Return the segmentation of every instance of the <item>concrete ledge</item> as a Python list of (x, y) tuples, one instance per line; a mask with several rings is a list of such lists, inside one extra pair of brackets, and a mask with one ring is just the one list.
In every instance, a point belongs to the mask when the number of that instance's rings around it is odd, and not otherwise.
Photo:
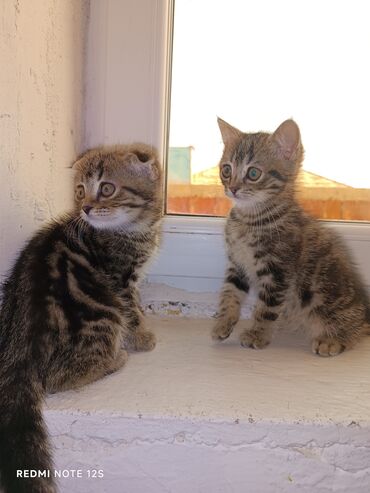
[[(151, 319), (147, 322), (157, 333), (158, 345), (152, 353), (132, 354), (125, 369), (78, 392), (67, 392), (49, 397), (46, 402), (46, 416), (55, 447), (56, 468), (63, 470), (80, 470), (81, 477), (60, 479), (61, 492), (193, 493), (234, 492), (268, 493), (285, 492), (321, 493), (334, 492), (368, 493), (370, 489), (370, 338), (352, 351), (331, 359), (322, 359), (311, 354), (307, 342), (298, 334), (279, 334), (271, 346), (263, 351), (246, 350), (239, 346), (236, 332), (229, 341), (219, 345), (210, 342), (209, 333), (212, 320)], [(99, 474), (93, 470), (102, 470), (103, 478), (87, 477)]]

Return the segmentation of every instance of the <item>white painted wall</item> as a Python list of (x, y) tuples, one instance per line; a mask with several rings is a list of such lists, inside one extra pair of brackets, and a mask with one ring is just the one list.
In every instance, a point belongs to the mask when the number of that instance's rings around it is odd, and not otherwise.
[(5, 274), (26, 238), (46, 220), (71, 206), (71, 170), (66, 168), (83, 148), (83, 113), (84, 92), (83, 87), (85, 36), (89, 10), (89, 0), (3, 0), (0, 4), (0, 159), (1, 191), (0, 198), (0, 277)]

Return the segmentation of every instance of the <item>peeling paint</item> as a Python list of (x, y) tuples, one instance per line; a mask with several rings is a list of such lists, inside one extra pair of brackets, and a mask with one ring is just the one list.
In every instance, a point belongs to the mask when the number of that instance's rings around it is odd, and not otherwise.
[[(218, 293), (194, 293), (162, 284), (144, 282), (141, 291), (143, 308), (146, 313), (151, 315), (162, 316), (173, 318), (179, 317), (194, 318), (211, 318), (216, 316), (218, 305)], [(249, 319), (250, 317), (253, 305), (246, 303), (242, 306), (241, 319)]]
[[(331, 493), (368, 493), (370, 469), (366, 463), (360, 463), (352, 472), (342, 468), (341, 462), (361, 449), (368, 455), (370, 447), (358, 447), (355, 437), (346, 436), (346, 449), (342, 451), (336, 442), (329, 444), (336, 459), (331, 463), (319, 454), (315, 460), (297, 452), (291, 444), (284, 442), (283, 436), (294, 436), (301, 449), (305, 447), (305, 437), (299, 434), (303, 430), (298, 427), (276, 423), (253, 425), (241, 423), (237, 428), (226, 422), (210, 423), (207, 418), (197, 421), (182, 418), (170, 419), (165, 416), (154, 418), (143, 416), (139, 419), (117, 416), (110, 416), (106, 412), (87, 416), (80, 413), (69, 414), (61, 411), (46, 412), (49, 428), (52, 434), (57, 468), (78, 467), (83, 470), (91, 469), (91, 464), (98, 464), (99, 468), (109, 472), (101, 482), (90, 482), (62, 480), (61, 487), (67, 491), (99, 493), (106, 490), (112, 493), (120, 493), (122, 479), (128, 491), (155, 493), (159, 491), (182, 493), (195, 492), (207, 493), (215, 491), (237, 493), (251, 492), (276, 493)], [(336, 433), (340, 429), (307, 426), (305, 432), (314, 436)], [(264, 431), (256, 436), (256, 427)]]
[(214, 317), (216, 313), (216, 306), (212, 304), (207, 304), (200, 302), (190, 302), (186, 303), (177, 301), (162, 301), (160, 302), (152, 302), (143, 304), (143, 309), (147, 314), (170, 317), (182, 317), (201, 318)]

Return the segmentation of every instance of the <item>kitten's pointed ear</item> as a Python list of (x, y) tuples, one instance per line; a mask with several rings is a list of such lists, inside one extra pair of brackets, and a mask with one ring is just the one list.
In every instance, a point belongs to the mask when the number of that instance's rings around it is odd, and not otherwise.
[(276, 145), (278, 154), (280, 158), (288, 160), (294, 160), (297, 156), (297, 152), (301, 146), (301, 142), (300, 131), (298, 126), (292, 119), (288, 119), (282, 123), (272, 135), (272, 140)]
[(225, 121), (218, 117), (217, 120), (218, 124), (222, 137), (223, 143), (226, 145), (231, 143), (236, 140), (240, 138), (242, 134), (242, 132), (236, 128), (232, 126)]

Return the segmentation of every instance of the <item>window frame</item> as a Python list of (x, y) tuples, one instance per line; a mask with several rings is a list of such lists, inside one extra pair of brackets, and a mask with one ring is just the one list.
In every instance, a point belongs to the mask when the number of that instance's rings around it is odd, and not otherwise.
[[(174, 0), (104, 0), (91, 0), (87, 48), (85, 111), (85, 147), (92, 147), (103, 144), (115, 144), (119, 142), (144, 141), (156, 147), (166, 170), (166, 152), (168, 144), (171, 91), (171, 65)], [(220, 287), (226, 262), (223, 239), (224, 218), (210, 217), (165, 215), (163, 231), (163, 244), (157, 259), (151, 266), (148, 277), (149, 281), (161, 283), (195, 292), (216, 292)], [(334, 221), (324, 223), (336, 230), (344, 239), (351, 249), (367, 285), (370, 290), (370, 263), (368, 259), (370, 248), (370, 223)], [(129, 113), (130, 118), (124, 118)]]

